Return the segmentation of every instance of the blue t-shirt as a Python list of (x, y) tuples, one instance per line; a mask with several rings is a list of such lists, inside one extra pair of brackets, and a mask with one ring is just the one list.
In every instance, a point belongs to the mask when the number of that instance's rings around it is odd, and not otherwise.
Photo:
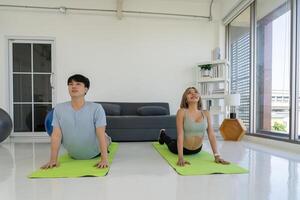
[(54, 110), (53, 119), (52, 123), (53, 127), (60, 127), (62, 134), (62, 143), (64, 147), (68, 152), (70, 156), (76, 159), (89, 159), (94, 157), (99, 154), (99, 145), (96, 133), (96, 128), (106, 126), (106, 118), (105, 113), (103, 107), (99, 104), (91, 102), (86, 102), (82, 108), (78, 110), (74, 110), (70, 102), (66, 102), (56, 105)]

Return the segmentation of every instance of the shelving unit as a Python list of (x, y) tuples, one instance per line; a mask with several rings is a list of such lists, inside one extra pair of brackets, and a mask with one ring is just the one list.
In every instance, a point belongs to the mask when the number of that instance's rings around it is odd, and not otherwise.
[[(218, 130), (222, 122), (226, 116), (226, 108), (224, 103), (224, 99), (225, 95), (229, 94), (229, 82), (230, 84), (229, 75), (229, 64), (227, 60), (216, 60), (218, 61), (213, 61), (197, 63), (196, 68), (196, 86), (201, 96), (204, 110), (209, 110), (211, 114), (213, 122), (214, 130)], [(211, 69), (209, 74), (203, 72), (203, 68), (201, 71), (201, 66), (205, 65), (210, 65)]]

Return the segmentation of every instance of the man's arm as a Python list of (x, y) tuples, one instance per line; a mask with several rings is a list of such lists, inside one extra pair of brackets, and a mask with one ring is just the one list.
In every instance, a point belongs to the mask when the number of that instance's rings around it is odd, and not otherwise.
[(105, 127), (98, 127), (97, 129), (96, 127), (96, 132), (100, 147), (101, 157), (100, 162), (95, 165), (99, 168), (104, 168), (109, 167), (108, 157), (107, 150), (106, 136), (105, 131)]
[(58, 127), (54, 127), (53, 131), (51, 135), (51, 150), (50, 161), (41, 167), (42, 169), (46, 169), (56, 167), (60, 166), (59, 165), (57, 158), (58, 158), (58, 154), (61, 142), (62, 135), (61, 133), (61, 129)]

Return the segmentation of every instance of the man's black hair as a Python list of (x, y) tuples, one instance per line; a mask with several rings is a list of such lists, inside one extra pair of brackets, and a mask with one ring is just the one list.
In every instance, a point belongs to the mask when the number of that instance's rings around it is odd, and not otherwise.
[(69, 83), (71, 83), (73, 81), (80, 82), (84, 84), (86, 88), (90, 89), (89, 88), (90, 86), (90, 82), (88, 78), (80, 74), (76, 74), (71, 76), (68, 78), (67, 84), (69, 85)]

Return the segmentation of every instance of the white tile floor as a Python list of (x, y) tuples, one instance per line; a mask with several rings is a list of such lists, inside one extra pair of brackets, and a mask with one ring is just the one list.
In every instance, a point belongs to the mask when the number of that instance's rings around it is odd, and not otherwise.
[[(167, 200), (171, 199), (206, 200), (241, 200), (245, 199), (262, 200), (291, 199), (300, 200), (300, 159), (299, 155), (276, 150), (249, 142), (227, 142), (219, 141), (218, 145), (221, 153), (227, 160), (237, 163), (250, 170), (249, 174), (191, 176), (187, 177), (179, 176), (153, 148), (150, 143), (121, 143), (109, 173), (106, 177), (75, 178), (69, 179), (64, 178), (58, 179), (29, 179), (25, 177), (49, 159), (49, 144), (43, 143), (8, 143), (0, 144), (0, 200), (59, 200), (96, 199), (107, 200), (126, 199), (135, 200), (160, 199)], [(205, 141), (204, 149), (210, 151), (209, 144)]]

